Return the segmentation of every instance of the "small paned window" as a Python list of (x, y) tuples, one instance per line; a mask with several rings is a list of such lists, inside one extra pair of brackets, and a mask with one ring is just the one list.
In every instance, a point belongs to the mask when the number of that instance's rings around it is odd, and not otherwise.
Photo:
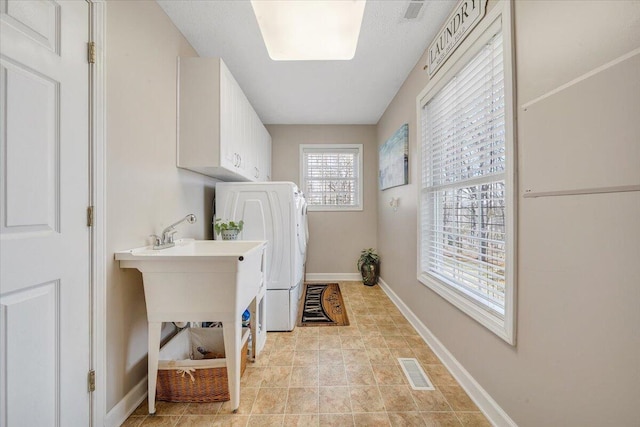
[(362, 210), (362, 144), (351, 145), (331, 144), (332, 145), (303, 144), (301, 148), (301, 185), (310, 210)]

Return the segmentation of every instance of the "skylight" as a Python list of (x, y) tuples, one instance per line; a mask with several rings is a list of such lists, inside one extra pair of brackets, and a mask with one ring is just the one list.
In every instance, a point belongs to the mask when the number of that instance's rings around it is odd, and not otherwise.
[(333, 0), (329, 1), (309, 0), (250, 0), (270, 57), (274, 60), (349, 60), (354, 57), (359, 36), (366, 0)]

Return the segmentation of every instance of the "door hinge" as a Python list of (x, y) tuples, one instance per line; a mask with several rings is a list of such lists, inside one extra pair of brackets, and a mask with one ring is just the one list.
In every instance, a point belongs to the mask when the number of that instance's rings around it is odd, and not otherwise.
[(88, 61), (91, 65), (96, 63), (96, 51), (95, 42), (88, 42)]
[(94, 222), (94, 208), (93, 206), (89, 206), (87, 209), (87, 227), (92, 227)]
[(89, 392), (91, 392), (95, 391), (96, 385), (95, 375), (95, 371), (94, 370), (90, 370), (88, 374), (88, 386)]

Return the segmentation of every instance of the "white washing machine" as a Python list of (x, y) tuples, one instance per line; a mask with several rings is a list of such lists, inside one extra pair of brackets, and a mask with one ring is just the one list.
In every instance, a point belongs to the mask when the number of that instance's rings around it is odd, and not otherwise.
[(215, 208), (215, 217), (225, 220), (244, 221), (244, 227), (238, 238), (244, 240), (267, 240), (267, 264), (266, 273), (267, 279), (266, 310), (266, 326), (268, 331), (292, 331), (296, 324), (299, 302), (303, 286), (308, 232), (306, 221), (306, 202), (303, 195), (293, 182), (273, 182), (251, 183), (244, 182), (224, 183), (216, 183)]

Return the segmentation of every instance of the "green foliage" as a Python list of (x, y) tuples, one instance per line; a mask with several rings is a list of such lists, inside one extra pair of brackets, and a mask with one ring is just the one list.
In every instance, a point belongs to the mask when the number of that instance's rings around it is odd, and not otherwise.
[(238, 232), (242, 231), (244, 222), (241, 219), (239, 222), (229, 221), (223, 221), (218, 217), (215, 221), (214, 227), (216, 234), (220, 234), (224, 230), (238, 230)]
[(369, 248), (367, 249), (363, 249), (357, 262), (357, 267), (359, 271), (363, 265), (368, 264), (379, 264), (379, 256), (374, 248)]

